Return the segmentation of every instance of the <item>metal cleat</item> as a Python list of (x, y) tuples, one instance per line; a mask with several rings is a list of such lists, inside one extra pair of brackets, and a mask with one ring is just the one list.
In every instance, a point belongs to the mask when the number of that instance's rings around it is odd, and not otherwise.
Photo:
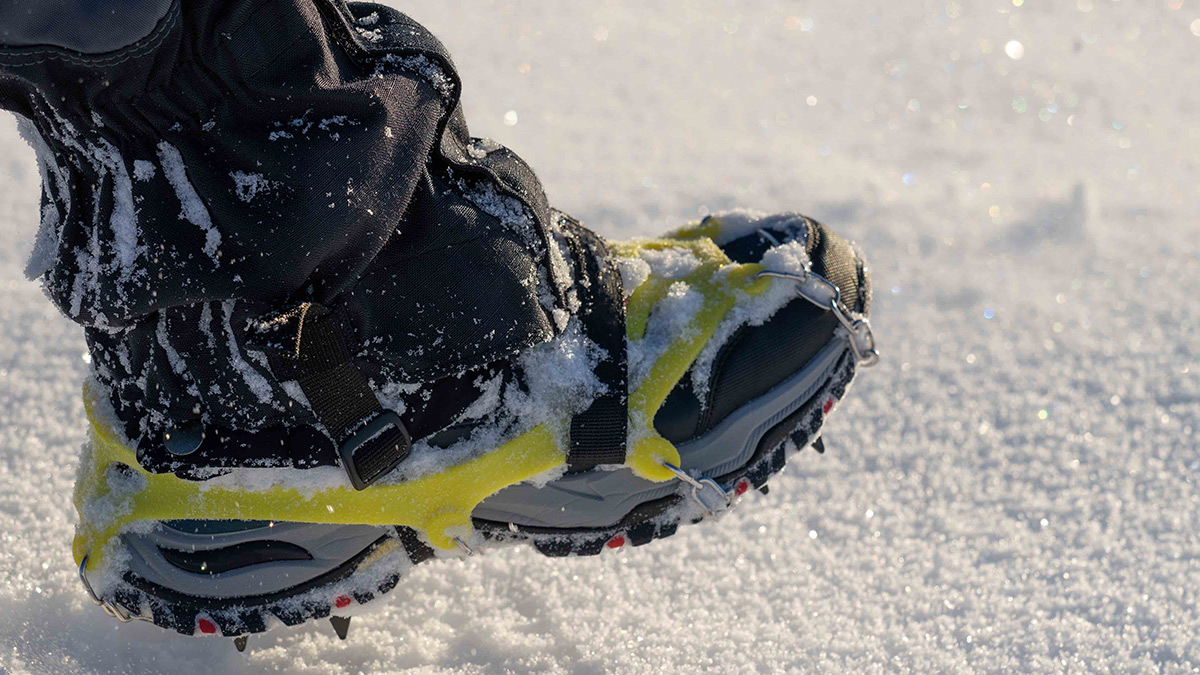
[(330, 616), (329, 620), (340, 640), (346, 640), (350, 624), (351, 617)]

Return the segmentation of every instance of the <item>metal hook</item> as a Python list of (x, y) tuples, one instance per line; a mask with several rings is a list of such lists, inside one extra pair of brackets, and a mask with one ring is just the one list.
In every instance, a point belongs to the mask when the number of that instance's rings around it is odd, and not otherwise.
[(88, 555), (85, 554), (79, 566), (79, 577), (92, 601), (95, 604), (102, 607), (106, 613), (123, 623), (127, 623), (143, 617), (133, 616), (126, 612), (121, 606), (102, 599), (97, 595), (86, 576), (86, 567), (88, 560)]
[(848, 333), (850, 345), (856, 360), (861, 367), (868, 368), (877, 364), (880, 357), (875, 345), (875, 340), (869, 322), (866, 318), (853, 318), (842, 305), (840, 289), (834, 284), (818, 274), (807, 271), (803, 274), (765, 270), (758, 273), (755, 278), (766, 277), (786, 279), (795, 282), (797, 294), (814, 305), (832, 311), (838, 321)]
[(462, 550), (469, 556), (473, 556), (475, 553), (474, 549), (465, 541), (461, 538), (456, 536), (452, 538)]
[(732, 494), (724, 489), (714, 480), (710, 478), (696, 479), (679, 467), (667, 462), (661, 462), (663, 466), (672, 472), (678, 479), (691, 486), (691, 498), (710, 515), (715, 515), (727, 509), (732, 502)]

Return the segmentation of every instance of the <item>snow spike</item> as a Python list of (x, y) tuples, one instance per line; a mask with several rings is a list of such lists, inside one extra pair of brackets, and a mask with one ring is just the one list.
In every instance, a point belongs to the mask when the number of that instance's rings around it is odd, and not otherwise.
[(234, 638), (234, 644), (236, 648), (239, 653), (244, 652), (246, 648), (248, 640), (248, 635), (242, 635)]
[(820, 454), (824, 454), (825, 448), (822, 437), (818, 437), (812, 444), (812, 448)]
[(329, 618), (330, 622), (339, 638), (339, 639), (344, 640), (347, 638), (351, 617), (330, 616)]

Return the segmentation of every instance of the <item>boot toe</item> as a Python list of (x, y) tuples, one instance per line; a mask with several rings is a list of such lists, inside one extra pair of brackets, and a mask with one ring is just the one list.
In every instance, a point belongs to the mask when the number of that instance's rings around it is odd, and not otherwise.
[[(713, 361), (706, 390), (700, 396), (694, 391), (692, 374), (685, 375), (665, 401), (655, 418), (655, 429), (669, 441), (679, 444), (700, 436), (747, 403), (767, 393), (799, 371), (827, 346), (833, 338), (838, 322), (832, 312), (797, 297), (760, 325), (743, 325), (724, 344)], [(865, 316), (869, 310), (870, 288), (865, 262), (852, 243), (811, 218), (790, 214), (747, 219), (739, 214), (729, 222), (718, 222), (721, 231), (743, 232), (734, 238), (718, 236), (714, 239), (734, 262), (758, 263), (771, 248), (789, 242), (803, 242), (811, 263), (812, 272), (826, 278), (838, 287), (843, 307), (851, 312)]]

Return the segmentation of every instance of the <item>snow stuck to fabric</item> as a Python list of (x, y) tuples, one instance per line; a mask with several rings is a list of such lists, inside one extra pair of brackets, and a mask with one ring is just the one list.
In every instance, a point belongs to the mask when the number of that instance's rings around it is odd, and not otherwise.
[(251, 173), (240, 171), (234, 171), (230, 175), (234, 182), (235, 186), (235, 195), (242, 201), (248, 203), (252, 201), (261, 193), (268, 191), (272, 186), (272, 182), (259, 173)]
[[(111, 275), (116, 281), (116, 292), (124, 299), (126, 285), (131, 281), (137, 259), (143, 248), (138, 243), (138, 233), (131, 181), (124, 159), (113, 145), (103, 138), (83, 139), (74, 127), (59, 117), (60, 136), (57, 140), (79, 153), (97, 173), (99, 180), (91, 187), (94, 212), (99, 213), (95, 206), (100, 204), (106, 179), (111, 181), (111, 210), (108, 224), (112, 232), (111, 241), (112, 264)], [(69, 176), (65, 168), (59, 166), (56, 157), (33, 124), (26, 121), (18, 126), (23, 138), (34, 148), (44, 185), (52, 185), (57, 199), (62, 201), (62, 207), (52, 198), (41, 212), (42, 220), (32, 253), (25, 267), (26, 278), (35, 279), (49, 270), (58, 251), (62, 232), (62, 219), (70, 208), (70, 191)], [(100, 223), (92, 223), (90, 247), (77, 249), (76, 255), (81, 272), (76, 279), (72, 295), (71, 310), (74, 316), (79, 315), (85, 293), (98, 293), (103, 253), (97, 229)], [(97, 323), (102, 326), (107, 323), (103, 316), (97, 316)]]
[(34, 149), (42, 186), (53, 186), (54, 194), (64, 201), (61, 211), (55, 200), (51, 199), (42, 208), (41, 219), (32, 251), (25, 266), (24, 273), (26, 279), (33, 280), (39, 277), (50, 269), (60, 245), (63, 213), (69, 211), (69, 177), (67, 171), (59, 166), (54, 154), (32, 122), (26, 118), (17, 115), (17, 129), (21, 137)]
[[(704, 401), (708, 393), (712, 365), (718, 353), (732, 335), (744, 326), (754, 326), (761, 325), (783, 307), (797, 298), (793, 282), (774, 278), (767, 290), (758, 295), (751, 295), (743, 291), (737, 291), (735, 305), (722, 320), (693, 364), (691, 376), (693, 390), (699, 400)], [(794, 241), (772, 247), (765, 252), (760, 264), (769, 271), (803, 274), (810, 268), (810, 262), (803, 243)]]
[[(12, 673), (419, 672), (1178, 673), (1200, 668), (1198, 441), (1200, 382), (1197, 360), (1200, 184), (1200, 140), (1195, 137), (1194, 3), (1091, 2), (810, 4), (721, 0), (699, 8), (688, 2), (523, 3), (450, 1), (404, 4), (448, 46), (465, 82), (464, 111), (473, 131), (509, 145), (535, 167), (554, 203), (611, 238), (648, 237), (738, 203), (774, 212), (800, 209), (861, 244), (871, 263), (876, 295), (871, 318), (884, 357), (833, 411), (823, 431), (827, 453), (799, 452), (765, 497), (753, 492), (719, 522), (683, 527), (670, 539), (589, 558), (549, 559), (522, 545), (416, 567), (339, 641), (325, 621), (254, 635), (242, 655), (226, 640), (189, 639), (144, 623), (119, 624), (85, 599), (71, 556), (73, 470), (86, 435), (79, 392), (86, 348), (78, 327), (60, 315), (21, 271), (40, 218), (37, 162), (5, 117), (0, 125), (0, 287), (4, 300), (0, 337), (0, 668)], [(1025, 45), (1019, 62), (1003, 53), (1009, 39)], [(503, 124), (509, 109), (520, 112), (519, 125)]]
[(221, 242), (221, 234), (212, 221), (206, 206), (189, 181), (183, 160), (177, 149), (165, 141), (158, 143), (159, 157), (166, 177), (173, 188), (182, 208), (181, 217), (199, 227), (205, 235), (204, 252), (215, 262), (219, 262), (217, 255)]
[[(628, 390), (636, 391), (652, 367), (675, 341), (686, 337), (696, 330), (692, 323), (704, 302), (704, 296), (683, 281), (676, 281), (669, 288), (665, 296), (652, 307), (645, 334), (639, 339), (627, 341)], [(646, 275), (657, 279), (679, 280), (693, 272), (700, 264), (700, 260), (687, 249), (670, 247), (659, 249), (642, 248), (638, 251), (637, 259), (644, 263)], [(618, 257), (624, 281), (627, 274), (631, 284), (642, 272), (641, 266)], [(633, 293), (627, 287), (626, 293)]]
[[(427, 82), (445, 99), (449, 99), (454, 93), (454, 82), (440, 66), (425, 56), (420, 54), (412, 55), (386, 54), (378, 59), (375, 73), (377, 77), (393, 72), (397, 69), (405, 70), (416, 74), (421, 77)], [(373, 32), (358, 28), (360, 34), (369, 34)], [(373, 33), (378, 35), (378, 28)]]
[(548, 425), (559, 446), (565, 448), (570, 418), (607, 390), (593, 372), (602, 355), (600, 348), (583, 334), (577, 319), (571, 319), (566, 329), (556, 338), (531, 348), (516, 359), (516, 366), (522, 374), (525, 386), (509, 383), (504, 386), (502, 393), (491, 391), (495, 381), (482, 381), (476, 384), (483, 394), (472, 408), (496, 408), (500, 411), (492, 423), (478, 428), (466, 439), (447, 448), (436, 448), (423, 441), (414, 443), (411, 455), (396, 471), (383, 480), (410, 480), (434, 473), (494, 450), (517, 435), (542, 424)]
[(135, 180), (141, 182), (147, 181), (153, 178), (157, 170), (153, 162), (145, 160), (134, 160), (134, 171), (133, 175)]
[(540, 305), (555, 320), (557, 330), (564, 330), (568, 316), (558, 302), (558, 293), (571, 277), (561, 252), (553, 247), (548, 251), (536, 226), (535, 217), (523, 203), (516, 199), (500, 192), (492, 182), (475, 182), (456, 177), (452, 170), (447, 169), (448, 179), (458, 188), (462, 195), (484, 212), (498, 220), (502, 226), (517, 236), (524, 247), (533, 253), (535, 259), (545, 253), (550, 262), (550, 267), (539, 264), (534, 278), (526, 279), (525, 283), (536, 289)]
[(274, 392), (268, 379), (244, 359), (236, 336), (231, 325), (231, 319), (236, 301), (227, 300), (222, 302), (222, 323), (232, 366), (241, 376), (248, 388), (263, 404), (271, 405), (277, 409), (283, 410), (274, 400)]

